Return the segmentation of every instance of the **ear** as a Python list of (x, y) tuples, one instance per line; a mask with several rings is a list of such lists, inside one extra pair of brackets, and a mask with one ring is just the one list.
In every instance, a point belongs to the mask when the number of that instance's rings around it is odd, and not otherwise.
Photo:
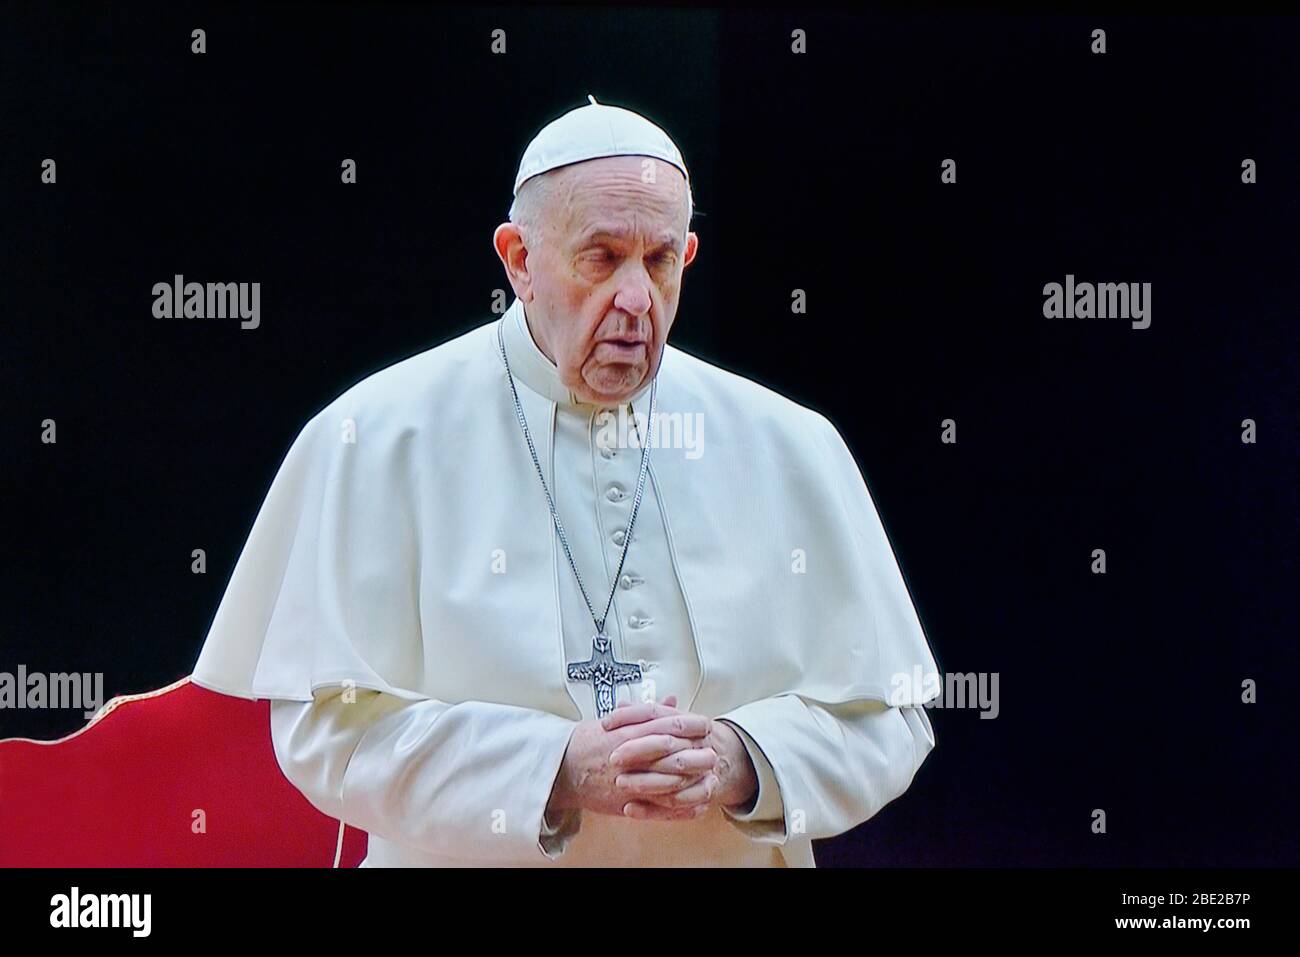
[(688, 231), (686, 243), (686, 248), (684, 254), (683, 268), (690, 265), (695, 258), (698, 248), (698, 237), (696, 233)]
[(531, 276), (527, 263), (528, 251), (524, 243), (523, 235), (517, 224), (506, 222), (499, 225), (493, 233), (493, 247), (504, 267), (509, 281), (516, 295), (523, 301), (529, 301), (531, 297)]

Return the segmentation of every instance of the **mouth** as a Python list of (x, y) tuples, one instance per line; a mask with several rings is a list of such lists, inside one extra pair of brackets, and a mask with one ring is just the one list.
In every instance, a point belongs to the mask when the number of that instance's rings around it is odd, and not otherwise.
[(608, 339), (600, 341), (597, 345), (597, 349), (602, 351), (608, 359), (616, 361), (635, 361), (641, 358), (648, 347), (645, 339), (635, 338), (626, 339)]

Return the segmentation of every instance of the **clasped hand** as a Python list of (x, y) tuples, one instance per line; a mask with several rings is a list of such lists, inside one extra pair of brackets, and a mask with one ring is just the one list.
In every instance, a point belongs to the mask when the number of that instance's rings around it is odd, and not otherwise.
[(691, 820), (701, 817), (714, 805), (737, 805), (750, 800), (757, 786), (757, 778), (743, 743), (732, 727), (703, 715), (678, 710), (676, 695), (669, 695), (660, 703), (646, 702), (619, 705), (609, 716), (579, 722), (572, 735), (547, 808), (551, 813), (576, 808), (593, 812), (649, 820)]

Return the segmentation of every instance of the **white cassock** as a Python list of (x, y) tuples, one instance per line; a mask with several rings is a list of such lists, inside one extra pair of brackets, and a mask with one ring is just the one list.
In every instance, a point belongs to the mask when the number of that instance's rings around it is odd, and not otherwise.
[[(668, 345), (659, 371), (658, 423), (643, 500), (606, 629), (618, 659), (643, 664), (645, 683), (617, 686), (618, 702), (677, 694), (679, 707), (730, 722), (746, 746), (761, 783), (752, 807), (716, 808), (693, 822), (645, 821), (574, 811), (547, 821), (545, 807), (576, 721), (597, 716), (592, 686), (567, 679), (566, 664), (590, 657), (594, 627), (558, 538), (517, 418), (496, 336), (496, 320), (358, 382), (311, 419), (292, 446), (263, 504), (208, 635), (192, 680), (214, 691), (271, 701), (272, 741), (284, 774), (322, 811), (370, 833), (366, 866), (548, 865), (814, 866), (811, 841), (851, 830), (905, 790), (936, 740), (923, 704), (937, 694), (936, 667), (884, 530), (853, 458), (829, 420), (774, 393)], [(619, 559), (638, 475), (639, 447), (607, 447), (610, 426), (598, 407), (578, 403), (529, 333), (518, 298), (499, 321), (523, 409), (591, 603), (601, 612)], [(705, 429), (695, 449), (678, 447), (669, 430), (699, 412)], [(631, 399), (644, 428), (648, 385)]]

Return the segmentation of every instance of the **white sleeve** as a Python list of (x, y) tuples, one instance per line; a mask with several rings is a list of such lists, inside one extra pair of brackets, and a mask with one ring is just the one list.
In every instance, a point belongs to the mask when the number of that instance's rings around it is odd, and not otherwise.
[[(744, 705), (719, 717), (745, 732), (741, 739), (760, 750), (777, 783), (775, 798), (760, 793), (754, 811), (747, 815), (728, 814), (733, 824), (758, 842), (783, 845), (794, 832), (814, 839), (822, 839), (843, 833), (874, 816), (881, 808), (906, 790), (922, 762), (935, 745), (934, 730), (923, 706), (891, 707), (880, 701), (864, 700), (832, 705), (786, 693)], [(781, 810), (775, 818), (757, 813), (764, 799)]]
[(322, 812), (377, 836), (430, 853), (489, 863), (516, 863), (534, 854), (557, 858), (580, 827), (581, 811), (566, 812), (558, 822), (545, 822), (545, 809), (576, 721), (538, 710), (485, 702), (466, 702), (454, 705), (435, 700), (410, 701), (372, 690), (331, 688), (319, 690), (313, 702), (272, 700), (271, 725), (275, 756), (287, 778)]

